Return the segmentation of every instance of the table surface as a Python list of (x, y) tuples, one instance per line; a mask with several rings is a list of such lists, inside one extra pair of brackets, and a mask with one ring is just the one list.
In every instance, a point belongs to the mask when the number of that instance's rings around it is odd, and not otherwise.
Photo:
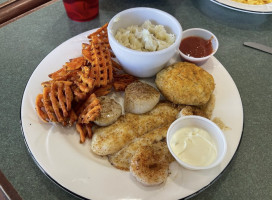
[(78, 199), (60, 188), (47, 178), (36, 165), (27, 150), (21, 130), (20, 117), (21, 100), (26, 84), (32, 73), (44, 57), (60, 44), (70, 38), (82, 32), (99, 27), (107, 22), (117, 13), (128, 8), (142, 6), (158, 8), (171, 14), (179, 20), (184, 30), (189, 28), (198, 27), (210, 30), (217, 36), (220, 43), (219, 49), (215, 56), (223, 65), (232, 77), (238, 88), (242, 99), (244, 114), (244, 124), (242, 141), (234, 158), (219, 180), (204, 191), (191, 199), (208, 199), (272, 199), (272, 144), (271, 106), (272, 92), (272, 55), (242, 45), (246, 41), (258, 42), (272, 46), (272, 15), (259, 15), (244, 13), (221, 7), (206, 0), (159, 0), (155, 1), (151, 0), (140, 1), (136, 0), (100, 0), (100, 15), (92, 21), (81, 23), (70, 20), (66, 15), (62, 2), (60, 1), (48, 6), (5, 26), (0, 29), (0, 67), (1, 71), (0, 104), (1, 115), (0, 126), (1, 134), (0, 147), (0, 168), (22, 198), (27, 200), (38, 199), (65, 199)]

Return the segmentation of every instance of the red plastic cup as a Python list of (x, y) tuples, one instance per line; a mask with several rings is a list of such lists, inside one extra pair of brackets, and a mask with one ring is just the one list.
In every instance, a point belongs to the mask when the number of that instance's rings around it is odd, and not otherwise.
[(99, 11), (99, 0), (63, 0), (64, 6), (66, 10), (66, 12), (69, 18), (75, 21), (83, 22), (84, 21), (88, 21), (94, 18), (98, 15)]

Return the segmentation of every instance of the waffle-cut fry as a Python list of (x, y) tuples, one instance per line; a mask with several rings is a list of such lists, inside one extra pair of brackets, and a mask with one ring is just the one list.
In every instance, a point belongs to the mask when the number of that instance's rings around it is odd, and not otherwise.
[[(112, 64), (111, 60), (111, 56), (108, 48), (103, 47), (103, 46), (98, 44), (98, 43), (93, 42), (92, 45), (93, 50), (94, 48), (94, 62), (91, 64), (94, 66), (90, 69), (100, 68), (98, 69), (99, 71), (100, 77), (97, 77), (97, 85), (100, 86), (104, 86), (112, 82), (113, 78)], [(92, 72), (94, 72), (93, 70)]]
[(94, 38), (98, 38), (99, 40), (103, 42), (104, 45), (106, 45), (106, 47), (110, 49), (110, 47), (108, 39), (108, 35), (107, 31), (108, 23), (107, 23), (104, 25), (96, 31), (88, 36), (89, 40), (90, 38), (90, 43), (92, 43), (94, 39)]
[(87, 96), (94, 88), (94, 84), (95, 80), (94, 79), (90, 77), (90, 68), (86, 66), (81, 67), (81, 71), (78, 71), (76, 76), (74, 76), (72, 80), (73, 80), (74, 85), (72, 87), (73, 92), (75, 96), (75, 101), (78, 102), (82, 100), (85, 100)]
[(91, 51), (91, 45), (89, 44), (83, 43), (82, 46), (82, 54), (87, 61), (91, 63), (92, 61), (92, 55), (93, 53)]
[(44, 109), (43, 98), (43, 94), (38, 94), (36, 98), (35, 105), (36, 110), (38, 115), (42, 121), (47, 122), (49, 122), (48, 116), (46, 112), (42, 109)]
[(114, 79), (113, 86), (116, 91), (124, 91), (127, 86), (133, 82), (139, 79), (137, 79), (137, 78), (131, 75), (127, 74), (118, 74), (120, 75), (115, 75)]
[(49, 74), (49, 76), (52, 80), (59, 81), (66, 81), (71, 79), (76, 75), (78, 70), (68, 71), (64, 68), (61, 68), (61, 69), (53, 73)]
[(97, 97), (109, 94), (112, 90), (114, 76), (115, 78), (115, 87), (124, 90), (130, 78), (118, 75), (124, 73), (122, 67), (116, 62), (111, 59), (115, 57), (109, 44), (107, 29), (108, 24), (106, 24), (88, 36), (90, 44), (82, 43), (82, 56), (71, 59), (62, 66), (62, 68), (48, 75), (51, 80), (42, 83), (43, 89), (43, 93), (36, 96), (35, 107), (39, 118), (45, 122), (61, 123), (63, 126), (72, 125), (76, 122), (76, 128), (80, 135), (80, 142), (83, 143), (86, 138), (92, 138), (92, 131), (93, 121), (99, 116), (102, 108), (99, 100)]
[(94, 93), (97, 97), (104, 96), (108, 94), (112, 91), (112, 85), (110, 84), (108, 85), (104, 86), (106, 87), (101, 87), (98, 89), (94, 91)]
[(44, 87), (43, 92), (43, 98), (44, 108), (48, 116), (49, 120), (53, 122), (57, 122), (57, 119), (55, 115), (51, 100), (50, 101), (50, 97), (51, 87)]
[(91, 91), (94, 87), (94, 84), (95, 80), (89, 76), (89, 71), (90, 71), (88, 67), (85, 66), (82, 70), (81, 72), (78, 72), (79, 78), (73, 82), (75, 82), (75, 83), (79, 88), (82, 92), (87, 93)]
[(46, 82), (42, 82), (41, 85), (44, 87), (51, 87), (51, 85), (52, 81), (44, 81)]
[(95, 85), (96, 87), (105, 86), (109, 83), (111, 83), (113, 79), (113, 74), (111, 58), (110, 53), (108, 48), (104, 46), (98, 38), (94, 38), (92, 41), (91, 45), (85, 44), (82, 45), (83, 48), (82, 51), (83, 56), (91, 63), (91, 67), (90, 76), (95, 79)]
[(52, 105), (54, 111), (58, 121), (59, 122), (63, 124), (67, 124), (66, 123), (65, 117), (66, 119), (69, 115), (68, 113), (71, 109), (71, 103), (73, 99), (73, 95), (70, 87), (72, 83), (73, 82), (63, 81), (56, 81), (51, 84), (50, 98)]
[(70, 111), (70, 114), (67, 120), (69, 125), (70, 126), (71, 126), (76, 122), (78, 117), (77, 116), (73, 109)]
[(80, 115), (87, 106), (91, 103), (92, 103), (93, 99), (93, 97), (91, 93), (88, 97), (88, 98), (85, 99), (85, 101), (80, 103), (76, 104), (75, 109), (77, 115)]
[(85, 100), (87, 95), (86, 93), (81, 91), (76, 85), (73, 85), (72, 88), (73, 93), (75, 97), (76, 98), (74, 98), (76, 102), (84, 101)]
[(70, 62), (66, 62), (64, 66), (62, 67), (66, 70), (69, 71), (76, 70), (82, 67), (83, 66), (87, 65), (87, 62), (85, 58), (83, 57), (76, 57), (78, 58), (71, 59)]
[(86, 135), (89, 138), (93, 137), (92, 136), (92, 128), (93, 124), (92, 123), (86, 124), (84, 124), (76, 123), (76, 129), (77, 131), (80, 135), (80, 143), (84, 143), (86, 139)]
[(43, 90), (43, 94), (39, 94), (36, 98), (35, 106), (39, 117), (44, 121), (47, 122), (52, 121), (50, 122), (60, 123), (64, 126), (70, 125), (71, 126), (77, 120), (77, 116), (73, 110), (72, 108), (73, 94), (71, 88), (72, 82), (66, 81), (47, 81), (42, 84), (44, 88)]
[(48, 75), (49, 77), (50, 78), (54, 80), (59, 80), (65, 78), (66, 78), (69, 73), (70, 72), (68, 72), (63, 68), (60, 69), (55, 72)]
[[(78, 118), (78, 123), (82, 123), (86, 124), (90, 122), (95, 120), (100, 114), (100, 112), (102, 108), (100, 102), (97, 98), (95, 94), (93, 92), (88, 99), (88, 102), (90, 102), (83, 110), (80, 114)], [(84, 105), (86, 105), (85, 103)]]

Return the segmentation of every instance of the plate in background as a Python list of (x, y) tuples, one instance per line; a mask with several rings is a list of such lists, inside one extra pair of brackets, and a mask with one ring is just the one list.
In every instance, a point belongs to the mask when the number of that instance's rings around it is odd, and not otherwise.
[(259, 14), (272, 14), (272, 3), (261, 5), (251, 5), (237, 2), (230, 0), (209, 0), (212, 2), (222, 6), (228, 8), (239, 11), (248, 13)]

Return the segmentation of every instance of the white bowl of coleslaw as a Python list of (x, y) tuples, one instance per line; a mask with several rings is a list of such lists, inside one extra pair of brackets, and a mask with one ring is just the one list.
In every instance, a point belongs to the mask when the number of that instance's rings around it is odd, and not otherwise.
[[(163, 11), (156, 9), (152, 8), (140, 7), (125, 10), (115, 15), (110, 21), (108, 27), (108, 34), (109, 42), (114, 53), (116, 57), (126, 72), (137, 77), (152, 77), (163, 68), (178, 50), (182, 35), (182, 28), (178, 20), (171, 15)], [(141, 51), (132, 49), (127, 47), (123, 45), (115, 38), (116, 34), (120, 29), (129, 27), (133, 25), (140, 26), (149, 20), (152, 24), (161, 25), (165, 28), (166, 32), (174, 35), (175, 39), (173, 43), (168, 47), (160, 50), (152, 51)]]

